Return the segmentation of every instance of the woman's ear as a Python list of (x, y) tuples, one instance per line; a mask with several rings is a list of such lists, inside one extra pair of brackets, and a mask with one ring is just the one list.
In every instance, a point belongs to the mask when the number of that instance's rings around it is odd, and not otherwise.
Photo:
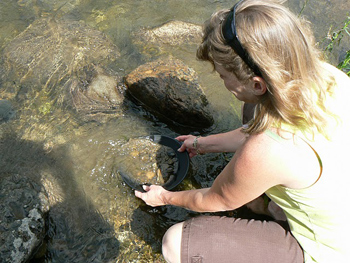
[(253, 89), (254, 95), (259, 96), (264, 95), (266, 93), (267, 89), (267, 85), (264, 79), (258, 76), (256, 76), (252, 78), (253, 84)]

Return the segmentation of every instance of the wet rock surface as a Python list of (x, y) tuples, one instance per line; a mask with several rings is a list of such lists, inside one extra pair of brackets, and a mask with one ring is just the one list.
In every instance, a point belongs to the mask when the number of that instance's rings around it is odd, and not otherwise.
[(45, 218), (49, 208), (47, 198), (40, 186), (26, 177), (17, 174), (8, 176), (2, 174), (0, 178), (0, 230), (0, 262), (19, 263), (28, 261), (42, 244), (45, 234)]
[(214, 122), (212, 115), (211, 107), (201, 87), (198, 82), (198, 78), (196, 72), (187, 66), (182, 61), (170, 57), (166, 59), (152, 62), (142, 65), (126, 76), (125, 80), (127, 88), (127, 93), (139, 103), (164, 122), (171, 125), (180, 125), (193, 128), (202, 129), (208, 128), (212, 126)]
[(131, 179), (136, 184), (154, 184), (161, 185), (168, 181), (170, 177), (174, 175), (178, 168), (178, 162), (174, 151), (169, 147), (158, 144), (146, 138), (132, 138), (120, 148), (119, 156), (117, 157), (118, 161), (115, 168)]

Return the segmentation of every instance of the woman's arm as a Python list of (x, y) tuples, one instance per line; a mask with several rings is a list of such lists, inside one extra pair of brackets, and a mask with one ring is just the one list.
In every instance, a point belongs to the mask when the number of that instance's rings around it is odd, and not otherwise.
[[(238, 208), (256, 198), (266, 191), (266, 190), (275, 185), (284, 183), (283, 177), (277, 172), (273, 170), (276, 153), (269, 145), (273, 141), (262, 134), (249, 137), (247, 141), (236, 153), (230, 162), (215, 180), (212, 187), (202, 189), (176, 192), (168, 191), (160, 186), (150, 186), (145, 187), (146, 193), (136, 191), (135, 195), (144, 200), (147, 204), (152, 206), (167, 205), (173, 205), (182, 207), (199, 212), (211, 212), (231, 210)], [(270, 147), (270, 151), (266, 150)]]
[(230, 210), (236, 209), (258, 197), (268, 189), (276, 185), (280, 185), (295, 189), (305, 188), (315, 183), (318, 179), (322, 170), (316, 155), (307, 143), (293, 134), (283, 133), (284, 142), (280, 142), (263, 133), (249, 136), (243, 145), (236, 152), (232, 159), (224, 169), (217, 177), (210, 188), (195, 190), (174, 192), (166, 191), (162, 186), (156, 186), (146, 187), (146, 194), (136, 191), (135, 195), (144, 200), (147, 204), (152, 206), (167, 205), (173, 205), (183, 207), (194, 211), (203, 212), (212, 212)]
[(199, 137), (197, 140), (197, 148), (194, 147), (193, 144), (196, 137), (192, 135), (183, 135), (176, 138), (178, 140), (183, 142), (183, 145), (179, 149), (180, 152), (187, 150), (191, 157), (195, 156), (198, 152), (202, 154), (204, 153), (217, 152), (236, 152), (238, 148), (242, 146), (248, 136), (247, 134), (243, 133), (241, 128), (239, 128), (229, 132), (211, 135), (204, 137)]

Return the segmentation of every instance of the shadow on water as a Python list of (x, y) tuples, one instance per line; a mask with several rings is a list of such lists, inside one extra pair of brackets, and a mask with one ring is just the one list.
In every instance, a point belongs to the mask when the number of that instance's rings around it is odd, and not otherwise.
[[(41, 143), (20, 139), (16, 134), (10, 131), (5, 131), (2, 135), (0, 142), (0, 165), (1, 177), (7, 175), (16, 174), (27, 177), (31, 180), (40, 185), (42, 191), (47, 193), (50, 205), (48, 216), (46, 234), (45, 240), (38, 252), (30, 262), (108, 262), (118, 257), (119, 250), (119, 242), (114, 236), (114, 230), (102, 217), (92, 204), (89, 199), (79, 187), (73, 176), (70, 158), (67, 154), (67, 150), (65, 146), (59, 147), (49, 152), (45, 150)], [(48, 182), (52, 183), (51, 187), (43, 187)]]

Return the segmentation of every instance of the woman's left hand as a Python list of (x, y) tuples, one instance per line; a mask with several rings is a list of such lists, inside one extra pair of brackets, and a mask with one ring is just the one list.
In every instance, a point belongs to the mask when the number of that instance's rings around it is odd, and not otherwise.
[(166, 205), (166, 203), (164, 199), (164, 194), (167, 192), (169, 192), (162, 187), (163, 186), (156, 185), (146, 186), (148, 185), (143, 185), (143, 188), (146, 192), (143, 193), (139, 191), (135, 190), (135, 196), (141, 199), (148, 205), (153, 207)]

